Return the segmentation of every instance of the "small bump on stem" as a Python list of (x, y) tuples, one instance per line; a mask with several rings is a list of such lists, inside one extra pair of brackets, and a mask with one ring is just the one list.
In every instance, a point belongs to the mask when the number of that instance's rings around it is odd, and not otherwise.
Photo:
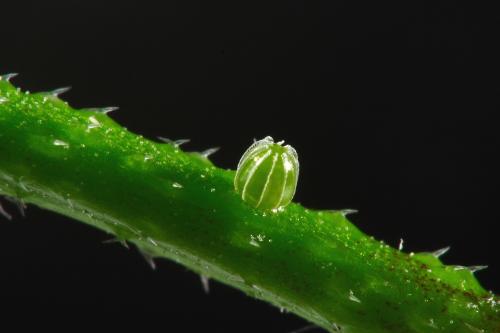
[(488, 266), (486, 265), (475, 265), (471, 266), (467, 266), (467, 269), (472, 273), (474, 273), (488, 268)]
[(340, 210), (341, 214), (345, 217), (345, 216), (358, 213), (358, 210), (354, 209), (344, 209)]
[(109, 240), (105, 240), (101, 243), (106, 244), (118, 243), (120, 244), (127, 249), (131, 249), (126, 241), (126, 240), (121, 239), (114, 237), (116, 238), (107, 239)]
[(139, 253), (140, 253), (147, 263), (151, 268), (152, 270), (156, 270), (157, 267), (155, 261), (154, 262), (154, 257), (150, 254), (140, 249), (138, 249)]
[(200, 279), (202, 286), (203, 289), (206, 294), (209, 294), (210, 290), (210, 284), (208, 276), (200, 275)]
[(0, 80), (10, 81), (13, 78), (19, 75), (17, 74), (19, 73), (9, 73), (1, 75), (0, 76)]
[(17, 208), (23, 218), (26, 217), (26, 213), (25, 212), (27, 208), (27, 206), (24, 202), (23, 200), (7, 196), (6, 195), (5, 199), (11, 202), (16, 205)]
[(111, 106), (109, 107), (101, 107), (89, 108), (81, 109), (84, 111), (97, 112), (105, 114), (115, 111), (119, 109), (119, 107), (115, 106)]
[(200, 155), (206, 158), (208, 158), (215, 153), (220, 150), (220, 147), (214, 147), (205, 150), (201, 152), (200, 151)]
[(402, 251), (404, 246), (404, 242), (403, 238), (400, 238), (400, 240), (398, 248), (399, 251)]
[(59, 97), (59, 95), (61, 95), (71, 90), (71, 87), (69, 86), (65, 87), (63, 87), (55, 89), (49, 92), (46, 92), (46, 94), (48, 94), (54, 97)]
[(0, 204), (0, 216), (2, 216), (6, 218), (6, 219), (10, 221), (11, 219), (12, 221), (12, 215), (9, 214), (3, 207), (1, 203)]
[(445, 254), (449, 251), (451, 247), (449, 246), (442, 248), (437, 250), (433, 252), (432, 253), (433, 256), (437, 258), (438, 258)]
[(192, 140), (188, 139), (180, 139), (174, 140), (167, 138), (159, 136), (157, 138), (161, 141), (165, 143), (173, 145), (175, 148), (179, 148), (180, 146), (190, 142)]

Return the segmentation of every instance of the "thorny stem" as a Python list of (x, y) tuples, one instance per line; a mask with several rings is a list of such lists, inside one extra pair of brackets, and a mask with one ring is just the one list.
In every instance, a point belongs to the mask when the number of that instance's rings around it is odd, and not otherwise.
[(264, 213), (246, 205), (233, 189), (234, 172), (216, 168), (201, 154), (183, 153), (175, 143), (156, 143), (127, 131), (98, 109), (74, 110), (56, 96), (46, 93), (29, 94), (13, 87), (4, 76), (0, 83), (0, 194), (58, 212), (94, 226), (123, 240), (134, 244), (148, 257), (165, 257), (176, 261), (205, 277), (215, 279), (305, 318), (331, 332), (339, 330), (356, 333), (401, 332), (500, 332), (499, 298), (482, 288), (468, 268), (456, 266), (444, 266), (433, 253), (408, 254), (368, 237), (349, 222), (344, 211), (311, 211), (295, 203), (278, 213)]

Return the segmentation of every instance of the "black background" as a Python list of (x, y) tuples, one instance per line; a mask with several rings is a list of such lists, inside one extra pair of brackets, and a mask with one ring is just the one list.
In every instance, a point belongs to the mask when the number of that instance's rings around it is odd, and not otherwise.
[[(494, 115), (499, 112), (498, 29), (498, 18), (490, 8), (474, 8), (456, 1), (408, 2), (391, 3), (340, 1), (265, 3), (230, 1), (67, 1), (26, 1), (13, 6), (1, 5), (0, 73), (19, 72), (14, 84), (32, 92), (70, 85), (74, 89), (63, 96), (74, 107), (121, 106), (111, 117), (132, 131), (153, 139), (157, 136), (193, 139), (184, 149), (201, 150), (214, 146), (223, 147), (212, 159), (220, 167), (233, 168), (252, 139), (270, 135), (293, 145), (300, 154), (301, 172), (296, 201), (313, 208), (357, 208), (360, 212), (351, 219), (365, 232), (396, 246), (403, 237), (406, 251), (428, 251), (452, 245), (451, 251), (442, 258), (446, 263), (466, 265), (487, 264), (491, 267), (476, 274), (486, 289), (499, 292), (498, 234), (494, 231), (499, 219), (499, 169), (495, 162), (499, 151), (499, 124)], [(83, 224), (31, 206), (23, 220), (10, 204), (3, 204), (16, 216), (13, 222), (0, 223), (0, 305), (16, 309), (68, 309), (73, 310), (155, 312), (149, 320), (183, 332), (197, 331), (199, 327), (216, 332), (289, 332), (307, 323), (217, 283), (212, 283), (210, 296), (203, 293), (198, 276), (169, 261), (159, 261), (157, 271), (152, 271), (135, 251), (101, 242), (108, 236)]]

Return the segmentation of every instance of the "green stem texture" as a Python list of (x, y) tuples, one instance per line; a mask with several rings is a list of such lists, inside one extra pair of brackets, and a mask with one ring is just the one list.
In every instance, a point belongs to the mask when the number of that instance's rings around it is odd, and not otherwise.
[(31, 94), (15, 88), (5, 78), (0, 80), (0, 193), (68, 216), (91, 225), (135, 245), (146, 255), (171, 259), (206, 277), (214, 279), (301, 316), (331, 332), (338, 331), (357, 333), (408, 332), (500, 332), (499, 298), (481, 287), (470, 270), (464, 267), (443, 265), (437, 256), (430, 253), (405, 253), (367, 236), (349, 222), (344, 211), (314, 211), (292, 203), (280, 212), (263, 212), (248, 206), (233, 189), (234, 171), (217, 168), (201, 154), (184, 152), (173, 144), (157, 143), (129, 132), (103, 113), (95, 110), (75, 110), (56, 96), (48, 93)]

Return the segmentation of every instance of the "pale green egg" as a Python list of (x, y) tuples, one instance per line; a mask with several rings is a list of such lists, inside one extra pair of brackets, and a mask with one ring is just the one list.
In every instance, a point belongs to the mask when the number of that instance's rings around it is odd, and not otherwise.
[(235, 190), (239, 193), (244, 201), (256, 208), (263, 210), (277, 209), (288, 205), (292, 200), (296, 190), (299, 172), (299, 167), (298, 156), (294, 148), (289, 145), (283, 146), (283, 141), (275, 143), (272, 137), (267, 137), (258, 141), (249, 147), (240, 160), (234, 181)]

